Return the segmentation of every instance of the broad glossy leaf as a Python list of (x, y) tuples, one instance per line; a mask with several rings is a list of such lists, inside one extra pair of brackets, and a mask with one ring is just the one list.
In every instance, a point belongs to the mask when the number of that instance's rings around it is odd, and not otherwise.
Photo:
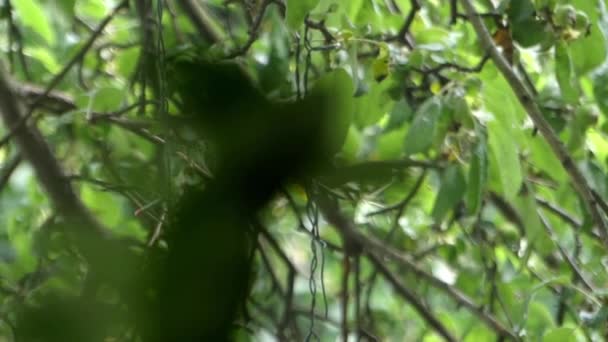
[(450, 165), (444, 172), (441, 178), (441, 186), (436, 198), (432, 213), (432, 215), (436, 222), (440, 222), (448, 212), (450, 210), (461, 200), (466, 190), (466, 181), (461, 168), (459, 165)]

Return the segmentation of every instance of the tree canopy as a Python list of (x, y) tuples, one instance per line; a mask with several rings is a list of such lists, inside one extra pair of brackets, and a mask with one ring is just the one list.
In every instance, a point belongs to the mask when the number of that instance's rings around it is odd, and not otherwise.
[(313, 341), (602, 341), (608, 337), (608, 69), (607, 58), (608, 0), (583, 0), (5, 0), (0, 3), (0, 119), (0, 341)]

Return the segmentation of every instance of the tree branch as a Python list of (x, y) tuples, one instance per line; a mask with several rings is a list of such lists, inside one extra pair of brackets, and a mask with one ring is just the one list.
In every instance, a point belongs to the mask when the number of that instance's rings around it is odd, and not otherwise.
[(84, 255), (101, 237), (106, 239), (110, 236), (109, 231), (97, 221), (77, 196), (57, 160), (53, 154), (50, 147), (43, 138), (37, 127), (26, 125), (17, 125), (23, 119), (23, 110), (16, 100), (17, 96), (12, 88), (3, 68), (0, 72), (0, 114), (6, 127), (18, 127), (14, 133), (14, 138), (24, 158), (31, 164), (42, 187), (48, 195), (52, 204), (65, 219), (72, 230), (77, 233)]
[(597, 207), (596, 202), (589, 184), (575, 164), (573, 160), (543, 115), (538, 105), (534, 100), (533, 95), (517, 75), (505, 58), (499, 51), (495, 45), (487, 29), (480, 16), (478, 16), (470, 0), (460, 0), (466, 11), (469, 20), (472, 24), (484, 48), (487, 49), (496, 66), (508, 82), (515, 94), (533, 122), (550, 146), (553, 152), (560, 161), (562, 165), (569, 175), (574, 186), (598, 227), (604, 244), (608, 247), (608, 230), (602, 216)]
[(20, 116), (18, 121), (13, 122), (11, 125), (8, 125), (9, 131), (4, 137), (0, 139), (0, 146), (6, 143), (19, 128), (26, 123), (28, 119), (32, 116), (36, 107), (41, 104), (57, 85), (61, 82), (71, 69), (75, 65), (82, 59), (89, 50), (95, 41), (101, 34), (105, 28), (118, 12), (128, 5), (128, 0), (122, 0), (109, 15), (104, 18), (89, 38), (75, 55), (69, 60), (58, 74), (56, 74), (46, 87), (43, 93), (33, 100), (29, 106), (29, 110), (25, 114)]
[(419, 277), (427, 281), (434, 287), (443, 291), (459, 304), (465, 307), (482, 320), (487, 326), (491, 328), (499, 335), (510, 338), (517, 341), (520, 340), (516, 333), (507, 328), (495, 317), (489, 313), (485, 312), (481, 307), (459, 290), (428, 273), (419, 266), (411, 258), (396, 251), (383, 242), (379, 241), (372, 237), (363, 235), (356, 230), (351, 222), (344, 217), (337, 207), (328, 201), (319, 201), (320, 208), (329, 223), (337, 229), (345, 241), (349, 241), (358, 245), (367, 256), (377, 258), (386, 257), (398, 263), (398, 264)]
[(380, 259), (375, 255), (369, 252), (368, 258), (376, 268), (391, 284), (398, 294), (414, 307), (419, 314), (442, 336), (448, 341), (458, 341), (447, 329), (431, 311), (427, 308), (425, 304), (419, 300), (417, 295), (401, 284), (397, 278)]

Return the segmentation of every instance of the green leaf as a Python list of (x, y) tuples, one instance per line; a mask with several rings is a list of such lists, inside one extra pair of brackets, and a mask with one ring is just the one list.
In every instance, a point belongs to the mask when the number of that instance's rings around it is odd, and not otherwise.
[(535, 340), (543, 336), (545, 331), (552, 329), (555, 325), (552, 315), (548, 307), (537, 301), (533, 301), (530, 305), (528, 309), (527, 321), (525, 322), (526, 326), (526, 330), (529, 340)]
[(65, 14), (68, 18), (73, 16), (76, 2), (76, 0), (59, 0), (58, 3), (59, 7)]
[(102, 112), (106, 112), (118, 110), (121, 104), (125, 97), (124, 91), (118, 88), (110, 87), (104, 87), (95, 90), (91, 100), (91, 110)]
[(529, 246), (535, 247), (535, 250), (544, 255), (549, 254), (553, 252), (554, 246), (549, 236), (547, 236), (538, 215), (538, 208), (536, 202), (534, 190), (531, 187), (525, 186), (521, 194), (513, 202), (516, 209), (523, 223), (524, 228)]
[(405, 154), (410, 155), (418, 153), (423, 153), (429, 150), (434, 140), (436, 125), (442, 111), (442, 105), (439, 97), (432, 97), (420, 106), (416, 113), (416, 115), (405, 139)]
[(86, 1), (77, 1), (75, 5), (75, 9), (74, 10), (77, 15), (83, 16), (95, 19), (102, 19), (106, 14), (108, 9), (105, 2), (102, 0), (88, 0)]
[(58, 62), (54, 55), (50, 54), (52, 50), (43, 48), (43, 47), (38, 46), (31, 48), (26, 49), (26, 53), (30, 55), (34, 58), (38, 60), (49, 72), (54, 74), (58, 72), (61, 68), (61, 66)]
[(567, 175), (561, 163), (545, 139), (537, 136), (528, 136), (528, 145), (530, 153), (529, 158), (530, 163), (535, 167), (544, 172), (554, 180), (560, 182), (566, 179)]
[(578, 83), (578, 79), (575, 72), (573, 62), (569, 52), (568, 47), (565, 42), (559, 41), (555, 47), (555, 72), (562, 96), (566, 103), (574, 104), (579, 101), (580, 93)]
[(574, 328), (564, 327), (560, 327), (558, 328), (554, 328), (549, 330), (543, 337), (542, 342), (577, 342), (577, 340)]
[(398, 130), (394, 130), (387, 133), (382, 134), (378, 139), (377, 146), (378, 156), (377, 154), (378, 159), (382, 160), (393, 159), (400, 157), (403, 151), (403, 142), (407, 133), (407, 127), (403, 127)]
[(355, 119), (358, 126), (362, 128), (375, 124), (386, 114), (390, 111), (394, 103), (395, 102), (391, 99), (387, 90), (391, 84), (388, 80), (381, 83), (374, 82), (369, 85), (369, 91), (365, 94), (356, 98), (355, 99)]
[(606, 59), (607, 54), (606, 45), (606, 40), (603, 31), (599, 28), (600, 24), (599, 11), (599, 4), (598, 0), (573, 0), (568, 2), (578, 9), (585, 12), (589, 17), (591, 24), (590, 35), (580, 38), (571, 43), (570, 52), (577, 75), (582, 75), (594, 69), (602, 64)]
[(345, 141), (342, 147), (340, 154), (341, 157), (348, 161), (355, 161), (357, 157), (362, 144), (363, 139), (361, 134), (354, 125), (351, 125), (348, 130)]
[(601, 110), (603, 115), (608, 117), (608, 69), (603, 69), (593, 77), (593, 92), (595, 100), (597, 104)]
[(293, 30), (296, 30), (300, 28), (309, 12), (313, 10), (318, 4), (320, 0), (287, 0), (286, 18), (286, 22), (289, 28)]
[(314, 84), (311, 94), (326, 92), (331, 95), (331, 100), (328, 105), (331, 106), (325, 111), (332, 116), (327, 118), (328, 122), (325, 133), (323, 131), (323, 137), (328, 145), (328, 149), (335, 152), (339, 151), (344, 143), (353, 117), (354, 107), (354, 90), (353, 81), (349, 75), (345, 70), (340, 68), (324, 75)]
[(411, 118), (413, 112), (410, 106), (407, 101), (402, 99), (395, 103), (389, 115), (389, 119), (384, 131), (388, 132), (393, 129), (399, 128), (403, 123)]
[(507, 12), (507, 14), (511, 23), (520, 23), (534, 16), (535, 9), (534, 4), (529, 0), (518, 0), (516, 1), (509, 1)]
[(473, 215), (479, 210), (481, 203), (486, 182), (487, 181), (488, 167), (487, 144), (484, 130), (479, 129), (477, 132), (479, 137), (479, 140), (473, 151), (469, 172), (467, 194), (466, 198), (469, 214)]
[(48, 19), (48, 15), (46, 15), (44, 10), (39, 2), (35, 0), (20, 0), (11, 2), (18, 14), (21, 21), (25, 26), (29, 27), (42, 37), (49, 45), (53, 45), (55, 42), (55, 33), (51, 26)]
[(521, 123), (527, 115), (507, 82), (500, 74), (496, 74), (496, 68), (492, 65), (487, 65), (482, 73), (483, 88), (482, 93), (483, 100), (486, 108), (493, 116), (487, 124), (488, 136), (488, 142), (490, 149), (490, 181), (504, 196), (507, 201), (513, 200), (519, 191), (523, 177), (519, 157), (519, 145), (526, 142)]
[(450, 209), (452, 209), (462, 198), (466, 190), (466, 181), (459, 165), (450, 165), (444, 172), (441, 179), (441, 186), (436, 198), (432, 213), (433, 218), (437, 222), (441, 221)]
[(489, 139), (489, 143), (491, 155), (491, 159), (490, 168), (496, 172), (489, 172), (498, 176), (498, 181), (500, 185), (501, 192), (507, 201), (513, 200), (516, 196), (521, 186), (523, 177), (517, 147), (513, 142), (513, 137), (508, 134), (508, 130), (502, 125), (496, 121), (491, 121), (488, 125)]

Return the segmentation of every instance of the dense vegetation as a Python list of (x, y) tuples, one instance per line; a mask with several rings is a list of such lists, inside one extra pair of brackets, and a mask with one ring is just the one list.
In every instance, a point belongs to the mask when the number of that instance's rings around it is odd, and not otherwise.
[(194, 341), (250, 340), (473, 341), (602, 341), (608, 337), (608, 123), (607, 4), (605, 0), (130, 0), (5, 0), (0, 3), (0, 44), (4, 61), (0, 74), (0, 219), (0, 341)]

